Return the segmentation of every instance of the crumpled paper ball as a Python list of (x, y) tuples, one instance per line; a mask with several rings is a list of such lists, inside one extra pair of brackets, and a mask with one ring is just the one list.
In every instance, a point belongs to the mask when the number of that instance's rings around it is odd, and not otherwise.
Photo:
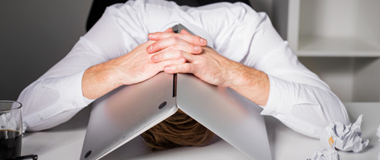
[(339, 155), (337, 151), (336, 150), (328, 149), (322, 149), (315, 151), (312, 158), (306, 159), (309, 160), (341, 160)]
[(361, 135), (361, 129), (362, 115), (360, 115), (355, 123), (347, 125), (345, 125), (339, 122), (333, 123), (326, 127), (320, 138), (320, 140), (323, 146), (327, 148), (335, 150), (336, 149), (343, 151), (352, 151), (356, 153), (360, 152), (361, 151), (368, 146), (369, 142), (369, 140), (368, 139), (364, 141), (362, 140)]

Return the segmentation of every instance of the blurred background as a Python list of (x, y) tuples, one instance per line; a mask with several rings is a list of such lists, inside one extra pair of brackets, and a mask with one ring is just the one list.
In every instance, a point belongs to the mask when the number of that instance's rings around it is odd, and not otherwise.
[(1, 0), (0, 3), (0, 99), (16, 100), (21, 91), (28, 85), (33, 82), (67, 54), (73, 46), (85, 32), (85, 25), (87, 17), (92, 1), (90, 0), (64, 0), (60, 1), (40, 0), (27, 1), (21, 0)]
[[(380, 102), (380, 96), (380, 38), (380, 10), (376, 9), (380, 6), (380, 0), (317, 0), (251, 0), (251, 4), (256, 11), (264, 11), (269, 15), (275, 27), (283, 38), (287, 40), (303, 64), (316, 73), (327, 83), (343, 102)], [(16, 100), (21, 91), (45, 72), (66, 55), (85, 32), (85, 26), (92, 0), (69, 0), (61, 1), (39, 0), (28, 1), (22, 0), (1, 0), (0, 5), (0, 99)]]
[[(0, 99), (16, 100), (22, 90), (44, 73), (66, 55), (71, 49), (81, 36), (85, 34), (85, 27), (88, 15), (92, 4), (92, 0), (64, 0), (60, 1), (42, 0), (24, 1), (26, 0), (1, 0), (0, 3)], [(271, 10), (271, 0), (255, 0), (255, 4), (263, 10)]]

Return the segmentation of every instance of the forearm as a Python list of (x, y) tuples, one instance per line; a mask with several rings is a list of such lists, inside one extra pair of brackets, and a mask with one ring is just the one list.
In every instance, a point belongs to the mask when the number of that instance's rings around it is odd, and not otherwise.
[(159, 72), (163, 70), (163, 68), (169, 64), (183, 64), (185, 61), (185, 59), (175, 57), (169, 58), (161, 62), (157, 63), (152, 62), (152, 56), (155, 54), (148, 54), (146, 51), (148, 46), (155, 42), (153, 41), (147, 41), (132, 50), (128, 53), (124, 55), (91, 67), (86, 70), (83, 76), (82, 83), (83, 96), (87, 98), (94, 99), (98, 98), (105, 94), (122, 85), (130, 85), (142, 82), (154, 76)]
[(90, 67), (84, 73), (82, 80), (82, 88), (83, 96), (89, 99), (96, 99), (102, 96), (116, 88), (122, 85), (122, 84), (113, 70), (109, 65), (113, 60), (106, 62)]
[(233, 73), (231, 73), (227, 85), (229, 87), (245, 97), (249, 99), (259, 105), (264, 106), (266, 105), (269, 95), (270, 85), (268, 77), (264, 72), (255, 69), (236, 62), (234, 62), (236, 67), (232, 67), (235, 68), (229, 71)]
[(344, 106), (337, 96), (327, 88), (323, 88), (307, 84), (287, 81), (267, 74), (261, 71), (242, 65), (235, 68), (241, 71), (233, 69), (234, 73), (231, 78), (237, 80), (228, 86), (240, 94), (259, 105), (263, 106), (263, 115), (270, 115), (275, 117), (292, 129), (303, 134), (311, 137), (318, 138), (320, 134), (327, 125), (334, 122), (340, 122), (345, 124), (349, 123), (348, 115)]

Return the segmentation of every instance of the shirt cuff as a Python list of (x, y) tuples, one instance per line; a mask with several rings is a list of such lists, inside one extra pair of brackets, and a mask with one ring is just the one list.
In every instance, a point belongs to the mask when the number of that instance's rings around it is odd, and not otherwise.
[(89, 99), (83, 96), (82, 85), (82, 81), (83, 75), (85, 71), (81, 71), (81, 72), (66, 77), (62, 79), (60, 84), (58, 87), (58, 91), (60, 91), (61, 99), (70, 104), (71, 103), (73, 108), (71, 109), (79, 108), (83, 108), (90, 104), (90, 103), (94, 101), (93, 99)]
[(270, 75), (268, 75), (268, 76), (270, 83), (270, 91), (268, 99), (266, 106), (260, 106), (264, 109), (263, 110), (260, 115), (271, 115), (276, 117), (278, 113), (288, 113), (292, 106), (294, 101), (293, 102), (294, 93), (293, 93), (295, 85), (294, 84), (278, 78)]

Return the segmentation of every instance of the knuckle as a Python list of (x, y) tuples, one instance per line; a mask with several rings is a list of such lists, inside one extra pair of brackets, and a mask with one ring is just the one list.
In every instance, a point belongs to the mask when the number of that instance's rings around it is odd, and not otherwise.
[(201, 37), (197, 36), (195, 36), (192, 40), (193, 44), (197, 44), (201, 42), (200, 41)]
[(175, 50), (177, 48), (174, 46), (173, 46), (166, 47), (170, 50)]
[(151, 50), (154, 50), (160, 46), (162, 44), (159, 42), (155, 42), (155, 43), (151, 45)]
[(170, 63), (177, 65), (182, 64), (176, 60), (174, 60)]
[(171, 66), (171, 70), (174, 72), (177, 72), (178, 71), (178, 67), (176, 65), (172, 65), (174, 66)]
[(178, 43), (180, 40), (181, 39), (177, 36), (173, 36), (173, 38), (172, 38), (175, 43)]
[(188, 50), (192, 52), (192, 53), (196, 53), (199, 52), (195, 49), (195, 45), (189, 45), (188, 48)]
[(184, 53), (184, 51), (180, 50), (177, 52), (177, 56), (178, 58), (183, 57)]
[(191, 65), (190, 64), (186, 64), (185, 66), (184, 64), (184, 68), (186, 71), (190, 71), (191, 69)]
[(174, 34), (173, 38), (174, 37), (178, 39), (181, 39), (181, 35), (179, 34)]
[(208, 59), (206, 57), (202, 56), (200, 56), (199, 59), (201, 62), (204, 62)]

